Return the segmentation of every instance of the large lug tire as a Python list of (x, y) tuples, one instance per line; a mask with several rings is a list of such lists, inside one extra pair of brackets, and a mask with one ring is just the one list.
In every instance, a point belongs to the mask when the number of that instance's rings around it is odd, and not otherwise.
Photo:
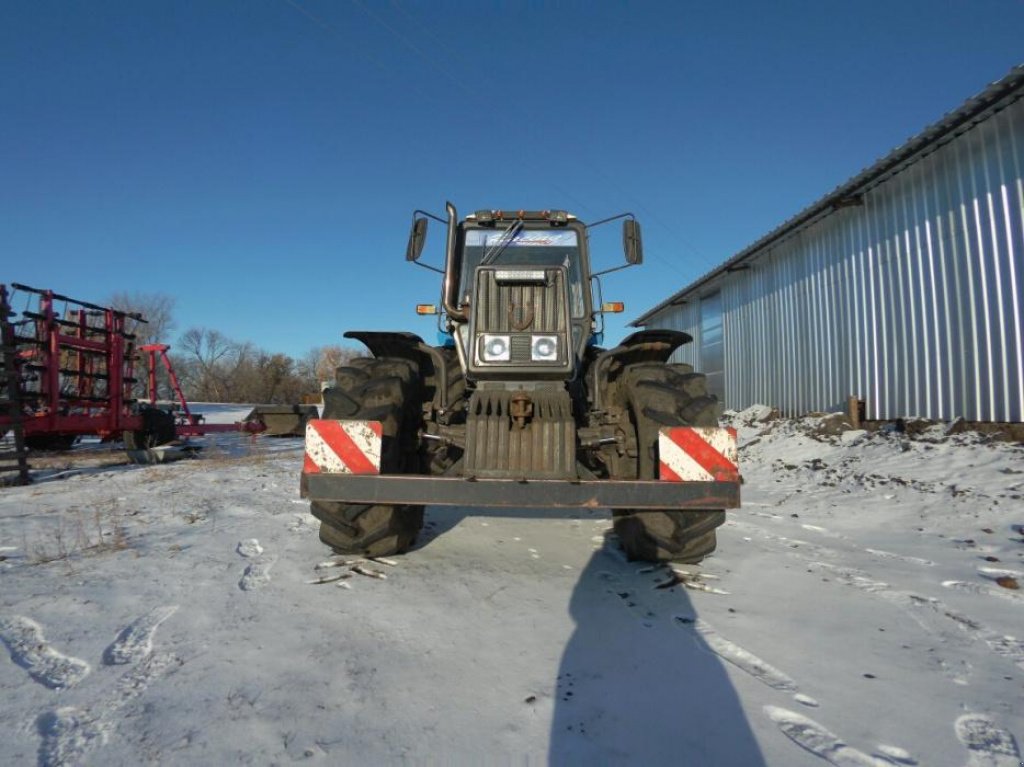
[[(381, 473), (419, 473), (418, 420), (421, 406), (419, 372), (415, 365), (405, 360), (386, 358), (357, 358), (336, 370), (336, 386), (325, 391), (323, 418), (379, 420), (382, 424)], [(364, 505), (322, 501), (311, 501), (311, 513), (320, 520), (320, 540), (340, 553), (368, 556), (385, 556), (404, 552), (412, 546), (423, 525), (424, 506)]]
[[(659, 428), (667, 426), (717, 426), (719, 411), (718, 399), (708, 394), (705, 377), (687, 366), (656, 363), (638, 363), (625, 370), (629, 407), (637, 434), (638, 458), (637, 474), (640, 479), (657, 478)], [(683, 511), (669, 509), (646, 510), (616, 509), (612, 511), (614, 529), (629, 559), (634, 560), (697, 563), (714, 551), (717, 544), (715, 529), (724, 522), (725, 514), (722, 510)]]
[(715, 529), (725, 521), (725, 511), (712, 511), (685, 512), (670, 510), (637, 511), (633, 510), (613, 510), (614, 529), (629, 559), (655, 562), (672, 561), (687, 563), (697, 563), (714, 551), (717, 544)]
[(327, 502), (312, 501), (311, 513), (321, 521), (319, 536), (321, 541), (339, 553), (372, 557), (386, 556), (405, 552), (413, 546), (423, 525), (424, 506), (355, 505)]
[(27, 435), (24, 440), (26, 447), (31, 450), (41, 452), (58, 452), (70, 450), (77, 439), (77, 435), (47, 434)]
[(142, 428), (138, 430), (123, 432), (123, 441), (126, 451), (145, 450), (172, 442), (176, 437), (175, 419), (172, 413), (152, 407), (141, 410)]

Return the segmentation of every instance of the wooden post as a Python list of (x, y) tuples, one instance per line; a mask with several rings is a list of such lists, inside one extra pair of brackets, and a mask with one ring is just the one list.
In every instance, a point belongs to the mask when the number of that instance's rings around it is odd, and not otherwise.
[(850, 395), (848, 398), (848, 418), (853, 429), (861, 429), (860, 408), (860, 399), (855, 395)]

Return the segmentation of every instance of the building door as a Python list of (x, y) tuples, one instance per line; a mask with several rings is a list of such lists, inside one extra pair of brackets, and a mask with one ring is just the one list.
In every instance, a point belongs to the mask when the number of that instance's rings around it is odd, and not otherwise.
[(709, 392), (715, 395), (723, 402), (725, 393), (724, 348), (722, 305), (720, 291), (701, 298), (700, 307), (701, 314), (700, 337), (700, 371), (706, 375)]

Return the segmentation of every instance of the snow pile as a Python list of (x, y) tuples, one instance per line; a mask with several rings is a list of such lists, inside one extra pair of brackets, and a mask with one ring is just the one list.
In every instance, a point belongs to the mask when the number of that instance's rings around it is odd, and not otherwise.
[(669, 567), (626, 562), (615, 542), (607, 511), (428, 509), (427, 525), (414, 551), (382, 561), (330, 556), (298, 491), (299, 442), (224, 435), (206, 439), (198, 460), (136, 467), (113, 459), (39, 473), (36, 485), (0, 490), (0, 730), (0, 764), (139, 764), (482, 762), (763, 765), (1015, 765), (1019, 763), (1024, 706), (1024, 452), (1019, 446), (939, 428), (855, 432), (836, 418), (781, 419), (768, 408), (754, 408), (728, 416), (739, 432), (744, 504), (719, 530), (719, 551), (699, 566)]

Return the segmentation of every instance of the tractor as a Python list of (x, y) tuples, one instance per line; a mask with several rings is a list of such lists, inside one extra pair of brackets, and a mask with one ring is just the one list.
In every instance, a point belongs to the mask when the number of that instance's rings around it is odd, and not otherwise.
[[(440, 306), (420, 305), (417, 313), (437, 315), (440, 344), (430, 345), (411, 332), (348, 331), (343, 336), (363, 343), (371, 353), (337, 368), (334, 385), (324, 389), (322, 417), (308, 424), (301, 489), (320, 525), (320, 540), (340, 553), (374, 557), (407, 552), (423, 526), (424, 506), (610, 508), (617, 537), (630, 560), (699, 562), (716, 548), (716, 528), (724, 522), (725, 509), (738, 507), (740, 494), (734, 431), (719, 428), (720, 407), (701, 374), (688, 365), (669, 361), (675, 350), (693, 339), (686, 333), (665, 329), (640, 330), (608, 350), (598, 345), (604, 312), (622, 311), (622, 304), (602, 303), (599, 275), (642, 263), (641, 229), (631, 213), (589, 224), (562, 210), (479, 211), (460, 220), (453, 204), (446, 204), (447, 219), (417, 210), (414, 214), (405, 260), (442, 274)], [(625, 265), (592, 273), (588, 248), (591, 228), (621, 219)], [(430, 218), (446, 226), (444, 269), (420, 263)]]

